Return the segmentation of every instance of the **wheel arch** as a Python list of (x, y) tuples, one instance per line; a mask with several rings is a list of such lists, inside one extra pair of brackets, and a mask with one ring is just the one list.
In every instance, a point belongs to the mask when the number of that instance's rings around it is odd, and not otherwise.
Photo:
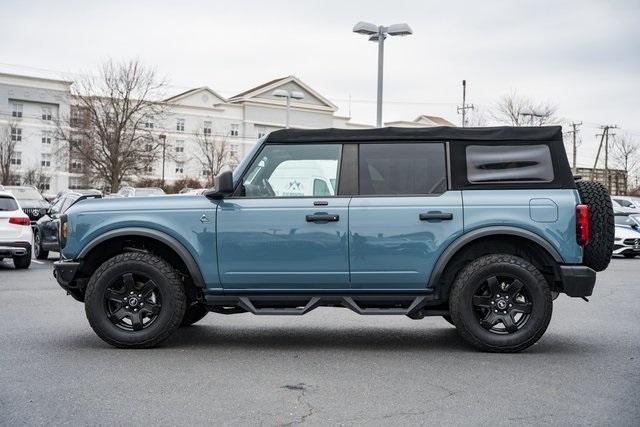
[[(179, 261), (180, 265), (190, 277), (195, 287), (200, 288), (204, 288), (205, 284), (199, 267), (194, 258), (184, 245), (173, 237), (161, 231), (146, 228), (136, 227), (127, 227), (111, 230), (104, 233), (90, 241), (78, 254), (77, 259), (83, 260), (83, 263), (92, 263), (94, 259), (100, 259), (105, 258), (104, 254), (98, 256), (103, 248), (109, 254), (113, 251), (114, 243), (119, 243), (120, 247), (128, 240), (139, 240), (143, 242), (151, 243), (154, 247), (164, 252), (164, 255), (170, 258), (168, 261)], [(91, 270), (91, 264), (83, 267), (85, 267)], [(110, 251), (105, 249), (112, 247)]]
[(559, 264), (564, 263), (564, 259), (555, 247), (541, 236), (531, 231), (509, 226), (492, 226), (480, 228), (464, 234), (451, 243), (443, 252), (436, 263), (429, 279), (428, 287), (437, 290), (440, 294), (442, 299), (447, 299), (452, 282), (468, 256), (479, 256), (492, 253), (496, 253), (507, 248), (516, 251), (520, 251), (522, 257), (529, 260), (540, 269), (552, 286), (559, 277)]

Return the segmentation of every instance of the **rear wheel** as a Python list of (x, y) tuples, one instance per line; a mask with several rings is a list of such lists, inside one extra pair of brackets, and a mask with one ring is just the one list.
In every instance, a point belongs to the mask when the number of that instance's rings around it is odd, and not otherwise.
[(199, 303), (195, 303), (187, 307), (184, 318), (181, 323), (181, 326), (189, 326), (196, 323), (202, 319), (207, 315), (209, 311), (204, 304)]
[(517, 352), (534, 344), (544, 333), (550, 321), (552, 312), (552, 296), (546, 279), (532, 264), (521, 258), (505, 254), (483, 256), (467, 265), (458, 276), (452, 288), (450, 296), (450, 311), (452, 319), (462, 337), (480, 350), (494, 352)]
[(624, 254), (622, 255), (626, 258), (635, 258), (636, 256), (636, 254)]
[(44, 260), (48, 259), (49, 251), (42, 249), (40, 236), (38, 232), (37, 231), (34, 237), (34, 254), (37, 260)]
[(179, 276), (173, 267), (161, 258), (152, 254), (131, 252), (118, 255), (104, 262), (91, 277), (87, 286), (85, 297), (85, 309), (90, 325), (101, 339), (114, 346), (124, 348), (146, 348), (155, 346), (170, 336), (179, 326), (184, 316), (186, 304), (185, 292)]

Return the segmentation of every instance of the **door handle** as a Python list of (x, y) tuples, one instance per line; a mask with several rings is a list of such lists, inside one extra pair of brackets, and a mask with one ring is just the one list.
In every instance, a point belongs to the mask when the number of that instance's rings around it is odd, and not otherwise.
[(321, 223), (334, 222), (339, 221), (339, 215), (325, 214), (309, 214), (311, 215), (306, 215), (306, 221), (309, 222)]
[(450, 213), (437, 211), (430, 211), (426, 213), (420, 213), (418, 218), (422, 221), (435, 221), (452, 220), (454, 214)]

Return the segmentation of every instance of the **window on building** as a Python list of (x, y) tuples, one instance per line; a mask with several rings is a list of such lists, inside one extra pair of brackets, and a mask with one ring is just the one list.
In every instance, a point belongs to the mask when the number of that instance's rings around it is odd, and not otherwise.
[(145, 129), (154, 129), (154, 123), (149, 121), (145, 122)]
[(211, 135), (212, 133), (212, 122), (210, 121), (204, 121), (203, 130), (203, 134), (207, 136)]
[(42, 153), (41, 156), (41, 166), (45, 168), (49, 168), (51, 165), (51, 154), (47, 153)]
[(70, 172), (74, 173), (78, 173), (82, 172), (82, 162), (80, 159), (72, 158), (70, 162)]
[(238, 156), (238, 144), (230, 144), (230, 157), (235, 158)]
[(51, 178), (46, 176), (41, 176), (40, 179), (38, 187), (40, 190), (41, 191), (50, 190), (50, 184)]
[(21, 118), (23, 114), (23, 104), (19, 103), (12, 103), (12, 117), (14, 117)]
[(19, 142), (22, 141), (22, 129), (20, 128), (12, 127), (11, 130), (11, 140), (15, 142)]
[(180, 174), (184, 173), (184, 162), (176, 162), (175, 173), (179, 173)]
[(175, 145), (175, 149), (176, 153), (184, 153), (184, 150), (185, 144), (184, 140), (176, 140)]
[(176, 124), (176, 130), (179, 132), (184, 132), (185, 128), (185, 119), (177, 119)]
[(151, 144), (145, 144), (145, 151), (148, 151), (149, 152), (153, 150), (153, 145)]
[(151, 165), (144, 167), (145, 172), (149, 174), (153, 173), (153, 167)]
[(408, 143), (404, 144), (360, 144), (359, 153), (359, 195), (421, 195), (440, 194), (446, 190), (446, 178), (444, 145), (440, 143)]
[(11, 165), (15, 165), (17, 166), (21, 165), (21, 152), (15, 151), (12, 155), (10, 159), (10, 161)]
[(42, 107), (42, 120), (48, 120), (46, 121), (52, 120), (52, 116), (51, 107)]
[(208, 170), (203, 170), (202, 172), (202, 176), (207, 177), (211, 176), (210, 175), (210, 171)]
[(230, 129), (230, 135), (233, 136), (239, 136), (239, 124), (231, 124)]
[(71, 108), (70, 119), (70, 125), (71, 127), (75, 127), (79, 126), (79, 122), (80, 118), (79, 110), (76, 106)]
[(43, 131), (42, 132), (42, 143), (45, 144), (51, 144), (52, 136), (52, 131), (45, 130)]
[(267, 132), (265, 127), (256, 127), (257, 138), (261, 138), (265, 136)]
[(83, 188), (83, 184), (82, 179), (81, 177), (70, 177), (69, 180), (69, 189), (79, 189)]

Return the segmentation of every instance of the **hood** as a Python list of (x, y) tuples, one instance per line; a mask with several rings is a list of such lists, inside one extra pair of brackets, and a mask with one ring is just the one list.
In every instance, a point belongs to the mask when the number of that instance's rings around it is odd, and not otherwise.
[(214, 209), (218, 201), (213, 201), (201, 195), (188, 196), (182, 195), (166, 195), (162, 196), (136, 197), (101, 198), (102, 199), (87, 199), (77, 202), (68, 209), (64, 214), (71, 215), (98, 212), (114, 212), (147, 211), (170, 210), (193, 209)]
[(48, 208), (50, 205), (50, 203), (44, 200), (32, 199), (25, 199), (21, 200), (18, 200), (18, 204), (19, 203), (21, 208), (23, 209), (40, 208), (38, 209), (44, 208)]

